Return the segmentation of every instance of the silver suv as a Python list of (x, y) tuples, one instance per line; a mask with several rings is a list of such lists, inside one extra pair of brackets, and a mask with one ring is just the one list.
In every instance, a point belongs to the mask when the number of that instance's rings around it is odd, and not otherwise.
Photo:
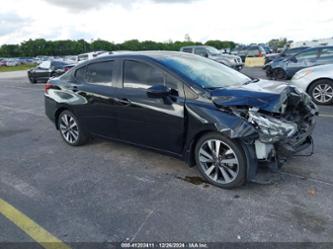
[(240, 71), (243, 67), (244, 65), (242, 61), (241, 57), (235, 55), (225, 54), (213, 47), (209, 46), (185, 46), (187, 47), (183, 47), (179, 50), (182, 52), (193, 53), (213, 60)]

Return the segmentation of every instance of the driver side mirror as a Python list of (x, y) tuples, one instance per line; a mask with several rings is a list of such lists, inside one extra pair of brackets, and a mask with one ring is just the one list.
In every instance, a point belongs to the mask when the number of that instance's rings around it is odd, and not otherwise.
[(148, 97), (153, 98), (161, 98), (166, 97), (170, 95), (170, 91), (171, 91), (169, 88), (162, 84), (157, 84), (147, 89), (147, 93)]

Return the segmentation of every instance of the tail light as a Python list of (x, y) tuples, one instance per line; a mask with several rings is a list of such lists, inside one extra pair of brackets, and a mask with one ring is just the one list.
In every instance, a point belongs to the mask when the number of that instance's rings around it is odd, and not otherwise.
[(65, 72), (69, 71), (70, 67), (64, 67), (64, 72)]
[(47, 82), (44, 86), (44, 93), (46, 93), (47, 94), (49, 89), (51, 89), (53, 85), (49, 82)]
[(259, 52), (258, 57), (263, 57), (263, 56), (262, 52)]

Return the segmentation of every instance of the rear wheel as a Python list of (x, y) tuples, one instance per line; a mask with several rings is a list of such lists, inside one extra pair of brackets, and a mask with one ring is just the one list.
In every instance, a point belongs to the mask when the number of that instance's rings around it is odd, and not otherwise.
[(227, 189), (238, 187), (244, 184), (246, 175), (246, 159), (243, 151), (240, 145), (236, 142), (225, 137), (218, 133), (209, 133), (201, 138), (197, 143), (195, 151), (195, 157), (197, 166), (200, 172), (207, 181), (219, 187)]
[(276, 68), (278, 69), (274, 69), (273, 72), (273, 77), (278, 80), (285, 80), (287, 79), (287, 75), (285, 71), (286, 70), (284, 70), (281, 68)]
[(61, 113), (58, 118), (58, 123), (59, 131), (64, 141), (68, 144), (72, 146), (79, 146), (84, 144), (87, 142), (88, 138), (87, 134), (85, 133), (76, 116), (71, 112), (67, 110)]
[(313, 100), (316, 104), (325, 105), (332, 104), (333, 102), (333, 81), (326, 79), (321, 79), (323, 80), (319, 80), (312, 84), (309, 89), (308, 92), (311, 96)]

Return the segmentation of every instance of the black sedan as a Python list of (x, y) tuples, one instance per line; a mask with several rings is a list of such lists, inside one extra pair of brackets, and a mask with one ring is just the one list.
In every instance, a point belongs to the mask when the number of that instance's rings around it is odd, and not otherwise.
[(28, 77), (30, 82), (32, 83), (36, 83), (40, 81), (42, 82), (46, 82), (49, 78), (62, 75), (64, 73), (76, 65), (71, 64), (61, 61), (52, 60), (48, 60), (43, 62), (36, 67), (28, 71)]
[(51, 79), (45, 86), (45, 100), (46, 114), (54, 123), (64, 141), (69, 145), (76, 146), (86, 143), (93, 136), (121, 141), (166, 153), (185, 160), (190, 166), (196, 165), (203, 176), (211, 183), (223, 188), (230, 188), (242, 185), (246, 180), (250, 181), (255, 180), (258, 163), (267, 162), (273, 166), (278, 165), (289, 156), (305, 149), (312, 144), (311, 134), (314, 127), (317, 109), (307, 95), (290, 86), (250, 78), (245, 75), (214, 61), (196, 55), (174, 52), (146, 52), (142, 53), (127, 53), (103, 57), (85, 62), (79, 65), (60, 77)]

